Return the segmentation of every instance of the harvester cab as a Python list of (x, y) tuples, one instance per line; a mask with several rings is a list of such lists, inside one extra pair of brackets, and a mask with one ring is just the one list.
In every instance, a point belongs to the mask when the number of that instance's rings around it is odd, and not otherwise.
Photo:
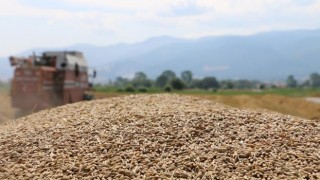
[(65, 52), (45, 52), (40, 56), (33, 55), (27, 58), (21, 57), (11, 57), (9, 58), (11, 66), (15, 67), (11, 90), (12, 102), (13, 107), (29, 111), (34, 111), (47, 108), (80, 101), (85, 100), (89, 100), (93, 98), (90, 85), (87, 62), (81, 52), (71, 51)]

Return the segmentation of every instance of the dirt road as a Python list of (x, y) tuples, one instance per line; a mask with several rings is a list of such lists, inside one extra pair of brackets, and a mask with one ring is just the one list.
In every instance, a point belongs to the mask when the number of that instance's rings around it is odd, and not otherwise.
[(306, 99), (306, 101), (307, 101), (315, 103), (320, 104), (320, 98), (318, 97), (309, 97), (304, 99)]

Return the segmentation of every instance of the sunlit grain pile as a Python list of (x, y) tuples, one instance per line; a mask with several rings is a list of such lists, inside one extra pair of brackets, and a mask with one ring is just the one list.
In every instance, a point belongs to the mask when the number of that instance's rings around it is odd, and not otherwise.
[(235, 109), (208, 101), (195, 98), (175, 95), (135, 95), (73, 104), (44, 111), (19, 120), (16, 124), (0, 134), (0, 179), (31, 179), (35, 178), (44, 179), (100, 178), (105, 179), (168, 179), (182, 178), (195, 179), (248, 179), (256, 178), (311, 179), (320, 179), (320, 124), (316, 122), (278, 114), (271, 114)]

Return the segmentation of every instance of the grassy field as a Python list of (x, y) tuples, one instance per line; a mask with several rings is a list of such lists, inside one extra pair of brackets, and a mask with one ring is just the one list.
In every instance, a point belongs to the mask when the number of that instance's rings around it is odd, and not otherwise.
[[(194, 89), (178, 91), (171, 91), (174, 93), (181, 94), (202, 95), (222, 95), (226, 96), (243, 95), (254, 95), (252, 96), (259, 95), (278, 95), (294, 97), (320, 97), (320, 89), (306, 88), (307, 89), (299, 88), (272, 88), (274, 89), (256, 90), (249, 89), (247, 90), (220, 90), (220, 89), (215, 91), (211, 90), (206, 91), (204, 90)], [(124, 92), (126, 91), (119, 92), (118, 88), (110, 87), (96, 87), (96, 92), (101, 93), (119, 94), (119, 95), (123, 94), (127, 94), (152, 93), (150, 94), (159, 93), (167, 93), (162, 90), (163, 89), (157, 88), (151, 88), (147, 89), (147, 92), (140, 92), (137, 90), (134, 92)]]
[(204, 95), (202, 94), (209, 95), (221, 95), (225, 96), (244, 95), (256, 96), (267, 95), (277, 95), (293, 97), (320, 97), (320, 89), (297, 89), (283, 88), (279, 88), (277, 89), (255, 90), (219, 90), (215, 92), (211, 91), (195, 90), (190, 90), (182, 91), (179, 93), (184, 94), (194, 94), (199, 95), (197, 94)]

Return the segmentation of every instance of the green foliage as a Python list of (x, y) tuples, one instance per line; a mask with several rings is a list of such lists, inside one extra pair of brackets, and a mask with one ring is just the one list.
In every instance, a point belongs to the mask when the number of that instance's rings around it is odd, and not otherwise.
[(126, 78), (121, 77), (117, 77), (114, 83), (114, 86), (119, 88), (123, 88), (129, 85), (127, 84), (130, 84), (130, 80)]
[[(320, 94), (320, 89), (312, 88), (302, 89), (304, 88), (275, 88), (273, 89), (266, 89), (262, 91), (257, 91), (249, 89), (229, 89), (225, 90), (221, 89), (216, 92), (215, 95), (229, 96), (240, 95), (251, 95), (249, 96), (264, 95), (270, 94), (279, 95), (293, 97), (306, 97), (315, 96)], [(182, 91), (177, 92), (183, 94), (203, 95), (212, 95), (212, 91), (207, 91), (196, 89), (192, 89), (194, 90)]]
[(295, 79), (293, 75), (289, 75), (286, 81), (287, 85), (287, 87), (293, 88), (297, 87), (297, 83), (298, 84), (296, 79)]
[(168, 80), (168, 82), (171, 82), (172, 80), (177, 78), (175, 73), (174, 72), (170, 70), (167, 70), (165, 71), (160, 75), (165, 76), (166, 76)]
[(301, 87), (310, 87), (310, 80), (308, 79), (309, 80), (305, 80), (301, 85)]
[(171, 92), (171, 87), (169, 86), (167, 86), (163, 89), (167, 92)]
[(116, 92), (124, 92), (124, 89), (117, 89)]
[(147, 75), (143, 72), (136, 72), (134, 77), (133, 80), (143, 80), (147, 79)]
[(119, 89), (121, 88), (117, 88), (112, 85), (106, 84), (108, 85), (96, 84), (95, 84), (93, 88), (94, 88), (95, 91), (102, 92), (115, 92)]
[(266, 85), (262, 83), (263, 84), (258, 84), (257, 88), (261, 90), (262, 90), (266, 89)]
[(309, 82), (310, 80), (310, 86), (313, 87), (320, 87), (320, 75), (317, 73), (312, 73), (310, 76)]
[(181, 79), (175, 78), (177, 79), (173, 79), (170, 84), (171, 84), (172, 88), (177, 90), (181, 90), (184, 89), (184, 85), (185, 86), (183, 82), (184, 81), (179, 80)]
[[(244, 79), (236, 80), (223, 80), (219, 82), (215, 77), (206, 77), (202, 79), (193, 79), (192, 72), (190, 71), (183, 71), (181, 74), (181, 79), (175, 77), (175, 73), (169, 70), (165, 70), (155, 81), (150, 80), (145, 73), (141, 72), (137, 72), (132, 80), (120, 77), (117, 78), (114, 83), (110, 82), (108, 85), (100, 85), (102, 84), (95, 85), (95, 90), (102, 92), (126, 92), (133, 93), (131, 92), (154, 93), (158, 93), (164, 90), (168, 92), (175, 90), (182, 90), (188, 87), (188, 91), (179, 91), (179, 93), (188, 93), (203, 94), (215, 92), (215, 94), (227, 94), (227, 95), (243, 93), (254, 94), (262, 94), (266, 92), (271, 93), (285, 95), (287, 93), (291, 95), (295, 95), (301, 93), (301, 91), (295, 90), (302, 87), (305, 89), (311, 89), (310, 86), (314, 89), (320, 87), (320, 75), (317, 73), (312, 73), (309, 79), (302, 83), (298, 86), (297, 80), (292, 76), (288, 76), (287, 80), (288, 90), (284, 90), (277, 85), (267, 85), (257, 81), (248, 80)], [(209, 91), (202, 91), (205, 90), (211, 90)], [(1, 81), (0, 83), (0, 89), (1, 87)], [(269, 90), (274, 90), (275, 92), (271, 91)], [(259, 91), (256, 90), (258, 87)]]
[(159, 87), (163, 88), (164, 87), (168, 84), (169, 80), (167, 76), (161, 75), (156, 79), (156, 86)]
[(132, 85), (135, 87), (151, 87), (151, 81), (148, 79), (146, 74), (142, 72), (137, 72), (132, 80)]
[(219, 83), (215, 77), (205, 77), (201, 82), (201, 83), (200, 87), (207, 90), (208, 89), (212, 89), (210, 88), (214, 89), (219, 88)]
[(148, 92), (148, 89), (144, 87), (139, 87), (138, 90), (140, 92)]
[(223, 89), (233, 89), (234, 87), (235, 86), (233, 81), (229, 80), (225, 80), (220, 82), (220, 87)]
[(199, 88), (199, 89), (203, 87), (201, 87), (202, 81), (203, 80), (197, 79), (193, 79), (190, 86), (192, 88)]
[(192, 82), (193, 78), (193, 75), (191, 71), (187, 70), (188, 71), (183, 71), (181, 74), (181, 78), (184, 83), (188, 86), (190, 86)]
[(155, 83), (157, 87), (161, 87), (162, 88), (169, 84), (172, 80), (176, 79), (176, 75), (173, 71), (169, 70), (165, 70), (167, 71), (163, 71), (163, 73), (156, 79)]
[(237, 89), (253, 89), (257, 88), (257, 87), (260, 83), (261, 82), (247, 80), (243, 79), (236, 81), (234, 81), (234, 87)]
[(128, 86), (125, 88), (125, 92), (135, 92), (135, 88), (132, 86)]

